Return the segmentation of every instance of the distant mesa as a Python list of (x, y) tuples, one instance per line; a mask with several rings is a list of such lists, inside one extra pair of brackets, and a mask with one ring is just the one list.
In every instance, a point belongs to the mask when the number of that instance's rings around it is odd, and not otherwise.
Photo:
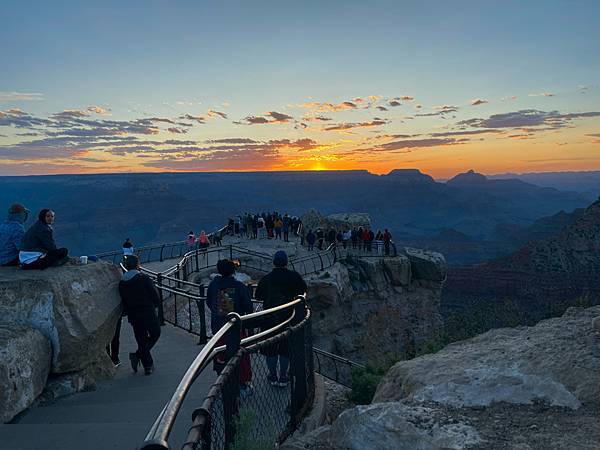
[(384, 176), (391, 178), (395, 182), (399, 181), (405, 183), (435, 183), (435, 181), (430, 175), (424, 174), (418, 169), (394, 169)]
[(487, 184), (489, 180), (485, 175), (478, 173), (471, 169), (467, 172), (459, 174), (447, 181), (446, 185), (457, 187), (461, 187), (478, 186), (482, 185)]

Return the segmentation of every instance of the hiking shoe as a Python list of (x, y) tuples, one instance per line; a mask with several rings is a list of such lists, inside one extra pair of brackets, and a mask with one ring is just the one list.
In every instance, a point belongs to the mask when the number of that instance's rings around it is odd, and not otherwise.
[(129, 357), (131, 364), (132, 369), (134, 373), (137, 373), (138, 371), (138, 367), (140, 363), (140, 360), (137, 354), (138, 353), (129, 353)]
[(151, 367), (145, 367), (144, 370), (144, 374), (147, 375), (151, 375), (153, 372), (153, 366), (149, 366)]
[(280, 377), (277, 383), (278, 388), (279, 387), (280, 387), (284, 388), (288, 386), (289, 382), (289, 378), (287, 377)]
[(253, 395), (254, 391), (253, 387), (251, 383), (246, 383), (248, 384), (240, 384), (240, 394), (242, 398), (248, 397)]
[(113, 361), (114, 367), (119, 367), (121, 364), (120, 360), (118, 359), (114, 360)]
[(270, 384), (272, 386), (278, 386), (278, 381), (277, 376), (268, 375), (267, 380)]

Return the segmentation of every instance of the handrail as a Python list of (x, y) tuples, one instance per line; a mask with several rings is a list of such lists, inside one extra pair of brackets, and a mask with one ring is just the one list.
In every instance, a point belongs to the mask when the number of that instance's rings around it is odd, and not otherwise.
[[(170, 400), (166, 404), (151, 427), (141, 448), (150, 448), (149, 446), (158, 444), (168, 449), (167, 441), (181, 406), (191, 386), (195, 380), (217, 353), (225, 350), (226, 346), (216, 346), (217, 342), (235, 326), (236, 322), (242, 322), (273, 314), (296, 306), (304, 300), (305, 294), (285, 304), (266, 310), (242, 316), (235, 313), (230, 313), (228, 322), (219, 329), (202, 349), (186, 371)], [(296, 312), (294, 308), (289, 318), (274, 326), (255, 335), (240, 340), (240, 345), (247, 345), (279, 330), (294, 320)]]

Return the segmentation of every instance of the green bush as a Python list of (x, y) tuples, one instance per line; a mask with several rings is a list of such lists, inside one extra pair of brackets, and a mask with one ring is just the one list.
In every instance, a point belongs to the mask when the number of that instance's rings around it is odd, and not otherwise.
[(356, 404), (370, 404), (372, 400), (379, 382), (384, 374), (386, 373), (387, 369), (382, 368), (376, 369), (368, 366), (366, 367), (353, 369), (351, 375), (351, 390), (348, 396), (349, 400)]
[[(255, 412), (248, 408), (241, 408), (235, 421), (235, 433), (234, 440), (229, 450), (268, 450), (274, 447), (277, 437), (277, 433), (271, 421), (265, 419), (258, 421)], [(261, 435), (256, 436), (258, 427), (260, 427)]]

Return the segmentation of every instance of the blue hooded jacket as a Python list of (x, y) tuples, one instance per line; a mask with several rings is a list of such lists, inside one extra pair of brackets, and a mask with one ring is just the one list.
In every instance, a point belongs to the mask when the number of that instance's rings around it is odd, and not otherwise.
[(0, 265), (6, 264), (18, 258), (20, 249), (22, 244), (22, 239), (24, 235), (25, 231), (23, 223), (24, 221), (24, 217), (22, 213), (17, 213), (15, 214), (9, 214), (8, 218), (4, 223), (0, 224)]

